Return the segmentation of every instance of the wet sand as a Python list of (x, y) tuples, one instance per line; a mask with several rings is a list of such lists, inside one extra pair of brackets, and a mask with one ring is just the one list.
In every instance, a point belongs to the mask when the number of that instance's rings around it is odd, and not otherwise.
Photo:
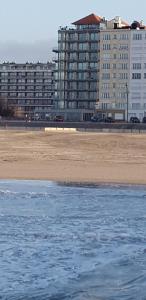
[(26, 131), (0, 130), (0, 179), (30, 179), (49, 180), (66, 182), (99, 183), (139, 184), (146, 184), (146, 134), (134, 134), (124, 133), (126, 134), (99, 133), (75, 132), (71, 133), (35, 131)]

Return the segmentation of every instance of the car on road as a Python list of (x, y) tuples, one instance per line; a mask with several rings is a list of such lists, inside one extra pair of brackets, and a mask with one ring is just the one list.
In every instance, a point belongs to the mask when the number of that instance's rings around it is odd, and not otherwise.
[(56, 115), (53, 120), (53, 121), (58, 122), (63, 122), (64, 120), (63, 116), (59, 115)]
[(146, 117), (143, 117), (142, 123), (146, 123)]
[(92, 122), (105, 123), (113, 123), (114, 121), (115, 120), (111, 117), (106, 117), (102, 118), (97, 116), (93, 116), (91, 119)]
[(140, 123), (140, 119), (139, 121), (138, 117), (131, 117), (130, 119), (130, 123)]
[(109, 123), (113, 123), (114, 121), (115, 120), (111, 117), (107, 117), (107, 119), (106, 117), (104, 122)]
[(98, 117), (96, 116), (92, 116), (91, 119), (92, 122), (98, 122)]

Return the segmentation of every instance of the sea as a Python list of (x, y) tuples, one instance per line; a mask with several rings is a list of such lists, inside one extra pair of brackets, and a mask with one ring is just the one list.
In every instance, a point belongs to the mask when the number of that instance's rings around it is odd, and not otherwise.
[(94, 185), (88, 185), (68, 183), (54, 183), (47, 181), (30, 181), (0, 180), (0, 300), (7, 300), (71, 300), (142, 300), (146, 299), (146, 186)]

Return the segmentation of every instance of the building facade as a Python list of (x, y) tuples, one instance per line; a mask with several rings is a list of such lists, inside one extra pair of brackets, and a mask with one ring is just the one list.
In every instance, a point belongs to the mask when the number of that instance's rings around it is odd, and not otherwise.
[(141, 121), (144, 116), (146, 116), (146, 29), (138, 26), (137, 29), (131, 30), (130, 33), (130, 52), (129, 50), (130, 58), (129, 83), (128, 82), (129, 95), (129, 103), (128, 114), (129, 118), (132, 116), (137, 116)]
[(100, 31), (100, 68), (99, 93), (98, 112), (102, 114), (102, 116), (106, 115), (111, 116), (126, 120), (136, 116), (141, 120), (146, 114), (146, 28), (139, 22), (135, 21), (130, 25), (126, 24), (122, 24), (122, 19), (118, 17), (107, 23), (106, 29)]
[(96, 16), (93, 14), (73, 23), (74, 27), (70, 28), (66, 27), (59, 29), (58, 34), (58, 48), (53, 50), (56, 52), (56, 61), (57, 65), (55, 95), (56, 104), (56, 108), (66, 112), (67, 114), (67, 118), (74, 120), (79, 119), (90, 119), (95, 109), (96, 102), (99, 97), (99, 68), (100, 56), (99, 58), (100, 50), (100, 28), (105, 26), (105, 21), (103, 18)]
[(58, 32), (58, 47), (55, 51), (57, 55), (55, 59), (57, 64), (56, 75), (55, 98), (56, 108), (65, 114), (67, 119), (89, 120), (94, 113), (98, 114), (102, 117), (111, 116), (116, 119), (121, 120), (128, 120), (133, 116), (137, 116), (141, 120), (146, 114), (146, 27), (140, 22), (135, 21), (130, 25), (119, 17), (109, 20), (92, 14), (78, 21), (73, 23), (74, 27), (70, 28), (60, 28)]
[(10, 62), (0, 64), (0, 101), (5, 100), (9, 108), (13, 109), (16, 117), (23, 118), (29, 118), (44, 119), (49, 117), (52, 108), (54, 104), (54, 67), (55, 67), (53, 63), (27, 63), (23, 64), (9, 63)]
[(130, 30), (127, 30), (127, 26), (130, 26), (119, 17), (116, 17), (114, 20), (108, 21), (106, 25), (106, 29), (100, 31), (100, 72), (99, 88), (99, 92), (98, 113), (101, 113), (102, 117), (106, 116), (110, 116), (114, 118), (121, 118), (122, 121), (127, 118), (127, 98), (128, 94), (130, 73), (129, 74), (130, 66), (130, 38), (131, 34)]

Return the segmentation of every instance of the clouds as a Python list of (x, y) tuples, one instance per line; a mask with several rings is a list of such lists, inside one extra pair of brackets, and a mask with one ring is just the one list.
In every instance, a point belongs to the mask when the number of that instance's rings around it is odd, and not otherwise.
[(31, 43), (27, 42), (18, 42), (14, 41), (0, 42), (0, 62), (9, 61), (14, 61), (19, 63), (28, 61), (29, 62), (36, 62), (38, 61), (45, 62), (52, 59), (53, 54), (52, 52), (52, 48), (57, 45), (57, 41), (54, 39), (50, 39), (49, 41), (45, 40), (39, 40)]

